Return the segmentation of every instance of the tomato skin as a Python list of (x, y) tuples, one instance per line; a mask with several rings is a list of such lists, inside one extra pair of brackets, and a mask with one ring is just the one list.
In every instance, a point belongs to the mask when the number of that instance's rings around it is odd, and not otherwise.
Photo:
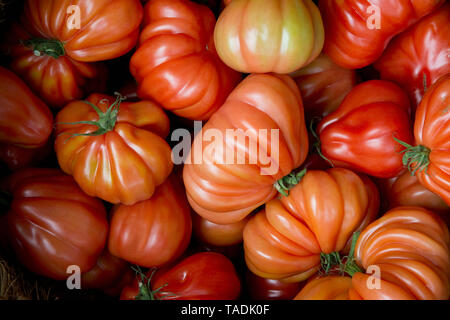
[[(230, 95), (224, 105), (214, 114), (194, 140), (190, 153), (187, 158), (191, 162), (184, 165), (183, 178), (186, 188), (188, 199), (194, 211), (206, 219), (217, 224), (228, 224), (237, 222), (243, 219), (256, 208), (275, 197), (277, 192), (273, 184), (303, 163), (308, 151), (308, 138), (304, 121), (303, 106), (299, 91), (292, 79), (288, 76), (267, 74), (248, 75)], [(226, 130), (252, 130), (257, 133), (262, 129), (266, 130), (267, 135), (262, 133), (263, 138), (267, 136), (267, 146), (271, 143), (272, 128), (279, 133), (279, 150), (267, 155), (274, 159), (279, 159), (279, 165), (271, 167), (262, 164), (261, 154), (258, 157), (259, 165), (250, 164), (248, 159), (245, 164), (230, 164), (226, 166), (220, 164), (220, 156), (207, 151), (211, 149), (211, 144), (205, 136), (211, 128), (212, 132), (220, 131), (223, 138), (223, 144), (233, 150), (244, 150), (248, 153), (249, 147), (236, 139), (232, 141), (226, 141)], [(198, 154), (202, 155), (201, 164), (196, 158)], [(253, 142), (258, 145), (258, 139), (252, 136)], [(235, 155), (244, 153), (235, 151)], [(246, 160), (250, 155), (246, 154)]]
[[(99, 117), (93, 108), (82, 101), (76, 101), (69, 104), (58, 113), (57, 118), (55, 150), (61, 169), (65, 172), (73, 176), (84, 192), (115, 204), (121, 203), (129, 205), (145, 200), (151, 197), (156, 187), (164, 182), (172, 170), (171, 149), (164, 139), (169, 131), (169, 121), (163, 110), (152, 101), (142, 101), (135, 103), (122, 102), (119, 108), (118, 117), (113, 130), (98, 136), (79, 136), (70, 138), (72, 134), (95, 132), (97, 126), (81, 124), (76, 125), (64, 124), (87, 120), (98, 121)], [(105, 112), (109, 106), (113, 104), (115, 99), (107, 95), (93, 94), (86, 99)]]
[(450, 73), (439, 79), (426, 93), (416, 112), (416, 116), (414, 126), (414, 134), (416, 145), (422, 145), (430, 149), (429, 159), (430, 163), (426, 170), (417, 170), (416, 175), (422, 185), (431, 191), (437, 194), (450, 206), (450, 164), (448, 160), (450, 151), (450, 111), (449, 107), (450, 101)]
[[(337, 64), (349, 69), (358, 69), (369, 65), (379, 58), (392, 38), (405, 30), (424, 16), (432, 12), (445, 2), (444, 0), (425, 0), (421, 1), (403, 0), (377, 0), (373, 1), (357, 0), (342, 1), (326, 0), (319, 0), (319, 7), (324, 23), (326, 37), (323, 51)], [(380, 9), (380, 28), (369, 30), (368, 23), (372, 21), (373, 11), (369, 10), (372, 5)]]
[(156, 190), (153, 196), (149, 199), (130, 206), (121, 205), (115, 208), (111, 220), (108, 248), (112, 254), (134, 264), (145, 267), (159, 267), (173, 261), (181, 255), (187, 247), (191, 238), (192, 226), (190, 209), (180, 182), (172, 175), (160, 186)]
[(337, 109), (345, 97), (357, 83), (357, 76), (355, 70), (345, 69), (335, 64), (326, 54), (322, 53), (312, 62), (303, 68), (295, 72), (291, 75), (296, 82), (301, 92), (304, 105), (306, 118), (310, 120), (316, 117), (322, 118)]
[(53, 121), (53, 117), (49, 109), (39, 98), (35, 96), (27, 86), (20, 78), (10, 71), (0, 66), (0, 104), (2, 107), (0, 109), (0, 143), (27, 148), (36, 148), (45, 145), (52, 131)]
[[(157, 295), (157, 298), (163, 300), (233, 300), (239, 297), (241, 287), (240, 280), (233, 265), (230, 260), (221, 254), (210, 252), (201, 252), (188, 257), (177, 264), (167, 269), (161, 269), (157, 271), (151, 282), (151, 288), (154, 290), (164, 285), (166, 285), (162, 291), (176, 295), (177, 296), (171, 296), (164, 294)], [(122, 291), (121, 300), (134, 300), (138, 293), (138, 278), (133, 283)]]
[(221, 13), (217, 22), (214, 33), (214, 40), (218, 54), (225, 63), (235, 70), (245, 73), (267, 73), (272, 72), (280, 74), (285, 74), (293, 72), (314, 60), (321, 52), (324, 40), (324, 31), (319, 10), (311, 0), (285, 0), (281, 2), (277, 0), (256, 1), (252, 0), (239, 0), (230, 2)]
[(350, 277), (342, 276), (328, 276), (324, 277), (317, 277), (308, 282), (302, 289), (294, 298), (294, 300), (349, 300), (349, 291), (352, 287), (352, 280)]
[(67, 267), (71, 265), (77, 265), (83, 273), (93, 268), (105, 245), (108, 229), (108, 224), (104, 207), (100, 200), (90, 197), (83, 193), (72, 178), (55, 169), (37, 169), (31, 168), (18, 171), (9, 177), (5, 184), (6, 190), (13, 195), (13, 200), (9, 211), (6, 216), (9, 241), (19, 260), (30, 270), (40, 275), (58, 280), (67, 280)]
[(140, 45), (130, 61), (130, 70), (138, 83), (138, 95), (143, 99), (151, 99), (158, 102), (162, 107), (182, 117), (197, 120), (207, 120), (222, 104), (228, 95), (241, 79), (241, 75), (228, 67), (217, 56), (212, 38), (215, 21), (213, 13), (205, 6), (186, 0), (155, 0), (149, 2), (145, 7), (144, 28), (140, 37)]
[(450, 72), (450, 64), (448, 63), (450, 47), (448, 36), (450, 33), (450, 27), (448, 22), (450, 19), (450, 4), (446, 4), (418, 22), (412, 27), (400, 35), (391, 42), (380, 58), (375, 62), (374, 66), (380, 73), (382, 79), (393, 81), (400, 85), (409, 95), (414, 107), (418, 106), (422, 99), (426, 88), (430, 88), (432, 84), (442, 76)]
[(336, 165), (348, 168), (380, 178), (389, 178), (398, 175), (403, 168), (401, 146), (393, 137), (411, 144), (412, 139), (410, 119), (410, 104), (407, 96), (395, 83), (379, 80), (371, 80), (358, 85), (348, 94), (337, 110), (326, 117), (319, 123), (317, 130), (320, 137), (322, 154)]
[(333, 168), (326, 171), (312, 170), (307, 172), (300, 182), (290, 190), (289, 195), (280, 199), (275, 199), (266, 204), (265, 208), (253, 217), (247, 224), (244, 230), (244, 242), (245, 258), (249, 269), (261, 277), (275, 279), (282, 279), (286, 282), (296, 282), (304, 280), (316, 273), (320, 264), (320, 253), (328, 254), (334, 252), (347, 251), (354, 232), (362, 229), (376, 217), (379, 207), (379, 195), (375, 184), (367, 177), (343, 168)]
[(287, 300), (291, 299), (298, 293), (302, 286), (302, 283), (295, 282), (293, 283), (287, 283), (280, 280), (274, 279), (268, 279), (260, 277), (251, 272), (252, 271), (246, 270), (246, 288), (248, 292), (249, 298), (252, 300)]

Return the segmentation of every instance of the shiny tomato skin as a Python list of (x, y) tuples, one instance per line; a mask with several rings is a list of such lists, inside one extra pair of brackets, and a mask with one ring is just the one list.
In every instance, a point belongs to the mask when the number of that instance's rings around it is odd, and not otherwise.
[(105, 208), (100, 200), (87, 196), (77, 185), (73, 179), (56, 169), (38, 169), (30, 168), (17, 171), (9, 177), (6, 183), (6, 190), (12, 194), (13, 198), (10, 209), (6, 215), (9, 241), (21, 263), (33, 272), (43, 276), (58, 280), (67, 280), (67, 266), (78, 265), (82, 273), (93, 268), (106, 243), (108, 228)]
[[(392, 38), (402, 32), (428, 14), (435, 10), (445, 2), (445, 0), (424, 0), (420, 1), (408, 0), (376, 0), (372, 1), (358, 0), (337, 1), (333, 0), (319, 0), (319, 7), (324, 23), (326, 37), (323, 51), (337, 64), (350, 69), (358, 69), (369, 65), (379, 58)], [(379, 26), (376, 25), (377, 9), (379, 13)]]
[(411, 144), (412, 139), (410, 119), (410, 104), (407, 95), (395, 84), (387, 81), (377, 80), (371, 80), (358, 85), (348, 94), (337, 110), (322, 119), (317, 128), (321, 144), (321, 150), (324, 156), (336, 166), (345, 167), (377, 177), (388, 178), (398, 175), (403, 169), (401, 146), (393, 137)]
[(151, 99), (157, 102), (164, 108), (181, 117), (197, 120), (207, 120), (222, 104), (228, 95), (241, 79), (241, 75), (228, 67), (220, 60), (216, 53), (212, 37), (216, 18), (208, 7), (186, 0), (155, 0), (147, 3), (144, 14), (144, 27), (140, 36), (140, 43), (136, 52), (132, 57), (130, 63), (130, 71), (138, 83), (138, 96), (143, 99)]
[(252, 271), (246, 270), (246, 288), (248, 296), (252, 300), (289, 300), (293, 298), (300, 290), (303, 284), (300, 282), (289, 283), (276, 279), (268, 279), (260, 277), (251, 272)]
[[(241, 286), (240, 280), (233, 265), (230, 260), (221, 254), (212, 252), (202, 252), (189, 256), (174, 266), (164, 269), (158, 270), (151, 282), (151, 289), (155, 290), (161, 286), (165, 286), (155, 298), (165, 300), (233, 300), (238, 298), (240, 294)], [(138, 278), (131, 285), (124, 288), (121, 297), (122, 300), (134, 300), (139, 293), (138, 284)]]
[[(151, 197), (156, 187), (164, 182), (172, 170), (171, 150), (165, 139), (169, 131), (169, 120), (162, 109), (152, 101), (128, 102), (122, 102), (119, 107), (118, 116), (114, 128), (110, 131), (98, 136), (77, 136), (71, 137), (72, 134), (89, 133), (96, 131), (97, 127), (90, 124), (65, 124), (81, 121), (98, 121), (99, 117), (95, 110), (89, 105), (83, 101), (75, 101), (70, 103), (58, 113), (57, 118), (55, 149), (59, 164), (63, 171), (72, 175), (83, 190), (88, 194), (115, 204), (121, 203), (129, 205), (145, 200)], [(92, 94), (86, 99), (104, 112), (114, 103), (115, 99), (109, 96), (100, 94)]]
[(285, 74), (293, 72), (315, 59), (321, 52), (324, 40), (324, 30), (319, 10), (311, 0), (267, 0), (263, 1), (247, 0), (237, 0), (229, 3), (219, 16), (214, 32), (214, 41), (219, 55), (226, 64), (235, 70), (245, 73), (267, 73), (272, 72), (280, 74)]
[[(226, 224), (235, 223), (243, 219), (255, 209), (276, 196), (277, 192), (273, 184), (302, 164), (308, 152), (308, 138), (304, 118), (303, 106), (300, 93), (294, 82), (289, 76), (269, 74), (253, 74), (244, 79), (229, 96), (224, 105), (214, 114), (194, 140), (193, 147), (187, 158), (191, 162), (184, 165), (183, 178), (189, 201), (194, 211), (206, 219), (217, 224)], [(266, 137), (269, 146), (272, 133), (278, 133), (279, 148), (266, 156), (280, 160), (278, 165), (262, 164), (263, 160), (260, 155), (254, 154), (250, 157), (258, 156), (259, 165), (251, 164), (248, 157), (244, 164), (239, 164), (236, 160), (231, 164), (225, 166), (221, 164), (220, 155), (210, 154), (211, 143), (207, 141), (206, 134), (217, 130), (221, 132), (223, 145), (235, 150), (245, 150), (247, 158), (250, 149), (248, 143), (244, 144), (236, 139), (226, 142), (227, 130), (234, 132), (239, 130), (252, 132)], [(259, 140), (252, 136), (255, 145), (259, 144)], [(196, 157), (201, 154), (200, 164)], [(265, 151), (264, 145), (260, 146)]]
[(450, 164), (449, 160), (450, 148), (450, 73), (442, 77), (427, 91), (416, 112), (414, 127), (415, 144), (427, 147), (430, 152), (428, 156), (430, 163), (426, 169), (417, 171), (416, 175), (422, 185), (438, 195), (450, 206)]
[(150, 199), (129, 206), (123, 205), (117, 206), (112, 214), (108, 245), (110, 252), (114, 255), (134, 264), (145, 267), (160, 267), (172, 262), (184, 252), (188, 245), (191, 238), (192, 229), (191, 212), (181, 184), (173, 174), (163, 184), (158, 187)]
[(296, 82), (301, 92), (304, 105), (306, 118), (310, 120), (316, 117), (322, 118), (337, 109), (345, 97), (357, 83), (356, 71), (337, 66), (326, 54), (322, 53), (312, 62), (294, 73), (290, 74)]
[(380, 72), (381, 79), (392, 81), (400, 85), (409, 95), (413, 104), (414, 109), (419, 105), (427, 88), (430, 88), (432, 84), (442, 76), (450, 72), (449, 54), (450, 52), (450, 43), (448, 36), (450, 33), (450, 4), (448, 3), (422, 19), (409, 29), (391, 41), (381, 57), (374, 63), (374, 67)]
[(22, 80), (12, 72), (0, 66), (0, 106), (0, 143), (27, 148), (36, 148), (45, 145), (50, 136), (53, 126), (53, 116), (47, 106), (37, 97), (32, 92)]
[(267, 202), (264, 209), (251, 218), (244, 230), (244, 247), (247, 266), (251, 271), (261, 277), (272, 279), (281, 279), (286, 282), (298, 282), (307, 279), (315, 274), (319, 270), (321, 253), (344, 252), (348, 251), (353, 233), (364, 228), (377, 217), (379, 206), (379, 194), (375, 185), (367, 176), (359, 175), (347, 169), (341, 168), (333, 168), (325, 171), (317, 170), (309, 170), (299, 183), (289, 191), (289, 196)]

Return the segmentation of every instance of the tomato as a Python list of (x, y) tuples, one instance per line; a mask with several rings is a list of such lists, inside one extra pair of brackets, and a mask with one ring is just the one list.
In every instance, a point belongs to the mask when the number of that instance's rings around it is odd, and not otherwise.
[(68, 278), (67, 270), (68, 266), (77, 265), (82, 273), (91, 270), (94, 266), (105, 245), (108, 229), (108, 224), (104, 207), (100, 200), (87, 196), (77, 185), (71, 177), (55, 169), (36, 169), (32, 168), (18, 171), (8, 178), (5, 184), (7, 192), (11, 193), (13, 198), (10, 208), (6, 216), (9, 241), (21, 263), (34, 273), (58, 280), (64, 280)]
[(192, 226), (190, 209), (181, 184), (175, 176), (171, 176), (160, 186), (156, 190), (153, 196), (149, 199), (130, 206), (122, 205), (116, 207), (112, 215), (108, 245), (110, 252), (114, 255), (139, 266), (150, 267), (158, 267), (170, 263), (181, 255), (188, 246), (191, 236)]
[(312, 62), (305, 67), (296, 72), (291, 75), (296, 82), (301, 92), (305, 110), (305, 115), (307, 119), (312, 119), (316, 117), (322, 118), (337, 109), (345, 97), (357, 83), (356, 71), (343, 68), (337, 65), (326, 55), (322, 53)]
[(437, 194), (450, 206), (450, 164), (449, 160), (450, 146), (450, 73), (439, 79), (426, 93), (416, 112), (414, 127), (415, 146), (399, 141), (405, 147), (403, 160), (412, 174), (416, 175), (422, 185), (431, 191)]
[(421, 20), (411, 28), (404, 32), (391, 42), (381, 57), (374, 65), (379, 72), (382, 79), (390, 80), (399, 84), (409, 95), (415, 107), (420, 103), (427, 88), (431, 87), (432, 84), (442, 76), (450, 72), (449, 54), (450, 50), (450, 43), (448, 39), (450, 32), (450, 4), (448, 3), (443, 7), (438, 9), (434, 12)]
[(291, 283), (287, 283), (277, 279), (268, 279), (260, 277), (251, 272), (252, 271), (246, 270), (246, 288), (248, 292), (248, 295), (251, 300), (288, 300), (293, 298), (300, 290), (303, 284), (298, 282)]
[(242, 243), (243, 237), (243, 231), (245, 226), (249, 219), (249, 216), (235, 223), (227, 224), (217, 224), (207, 220), (203, 218), (197, 214), (193, 213), (192, 216), (193, 227), (193, 231), (195, 236), (199, 241), (203, 243), (208, 244), (215, 246), (230, 246)]
[(411, 173), (404, 169), (403, 173), (396, 177), (389, 179), (379, 180), (380, 190), (388, 202), (388, 208), (392, 208), (400, 206), (417, 206), (425, 208), (437, 214), (450, 226), (450, 208), (440, 197), (423, 186), (419, 181), (416, 176), (409, 174)]
[(53, 123), (53, 117), (49, 109), (39, 98), (35, 96), (22, 80), (13, 73), (0, 66), (0, 106), (0, 143), (25, 148), (36, 148), (45, 145), (52, 131)]
[[(221, 108), (209, 120), (195, 139), (183, 171), (183, 177), (189, 201), (194, 211), (206, 219), (217, 224), (226, 224), (235, 223), (243, 219), (251, 212), (276, 196), (277, 190), (274, 185), (280, 179), (302, 164), (308, 152), (308, 139), (304, 119), (302, 99), (294, 81), (288, 76), (265, 74), (249, 76), (238, 85)], [(219, 146), (214, 150), (217, 145), (227, 146), (221, 153)], [(223, 153), (227, 152), (230, 164), (226, 164), (227, 160)], [(217, 138), (210, 137), (217, 134)], [(230, 133), (238, 138), (231, 137)], [(265, 152), (267, 157), (261, 154)]]
[(227, 65), (236, 70), (245, 73), (267, 73), (271, 72), (285, 74), (293, 72), (313, 61), (321, 52), (324, 41), (324, 33), (322, 21), (319, 10), (311, 0), (267, 0), (263, 1), (253, 0), (237, 0), (229, 3), (221, 13), (217, 22), (214, 33), (214, 40), (219, 56)]
[(410, 118), (410, 104), (407, 95), (395, 84), (387, 81), (377, 80), (371, 80), (358, 85), (348, 94), (337, 110), (325, 117), (319, 124), (317, 130), (320, 137), (320, 146), (322, 154), (335, 165), (348, 168), (377, 177), (386, 178), (393, 177), (399, 174), (403, 168), (401, 149), (396, 139), (408, 142), (412, 141)]
[(0, 144), (0, 162), (4, 162), (9, 169), (9, 170), (13, 171), (41, 163), (42, 164), (49, 157), (52, 152), (53, 148), (53, 142), (50, 138), (47, 143), (43, 146), (36, 148), (24, 148), (12, 145), (6, 144)]
[[(322, 299), (337, 298), (344, 299), (385, 300), (389, 299), (402, 300), (447, 300), (450, 296), (449, 272), (450, 268), (449, 234), (447, 226), (435, 214), (420, 207), (398, 207), (388, 212), (381, 218), (369, 225), (361, 234), (357, 242), (355, 251), (357, 268), (346, 268), (353, 269), (349, 274), (352, 278), (345, 276), (329, 276), (313, 280), (304, 287), (297, 296), (297, 299)], [(378, 285), (374, 280), (374, 274), (364, 272), (369, 266), (378, 268)]]
[(424, 0), (420, 1), (404, 0), (375, 0), (371, 1), (361, 0), (338, 1), (332, 0), (320, 0), (319, 7), (323, 18), (326, 37), (324, 47), (324, 51), (334, 62), (343, 67), (351, 69), (361, 68), (369, 65), (379, 58), (392, 38), (403, 31), (423, 17), (435, 10), (446, 1), (442, 0)]
[(185, 0), (151, 0), (145, 7), (144, 27), (140, 37), (140, 45), (130, 61), (130, 70), (138, 83), (138, 96), (143, 99), (151, 99), (157, 102), (166, 109), (182, 117), (198, 120), (206, 120), (220, 107), (228, 95), (240, 80), (241, 75), (227, 67), (219, 58), (215, 50), (212, 37), (216, 18), (208, 7)]
[(241, 287), (240, 280), (233, 265), (230, 260), (221, 254), (210, 252), (202, 252), (190, 256), (180, 262), (171, 268), (158, 270), (152, 278), (153, 271), (148, 272), (146, 276), (138, 275), (136, 280), (122, 291), (121, 300), (187, 300), (233, 300), (239, 297)]
[[(108, 290), (121, 282), (123, 278), (129, 279), (128, 273), (134, 274), (133, 273), (128, 263), (125, 261), (112, 255), (106, 248), (98, 258), (95, 267), (81, 275), (81, 289), (104, 289)], [(120, 295), (120, 291), (119, 293), (116, 295)]]
[(250, 219), (244, 230), (244, 243), (245, 257), (248, 268), (254, 273), (261, 277), (275, 279), (282, 279), (286, 282), (298, 282), (306, 279), (315, 274), (323, 262), (324, 257), (332, 258), (341, 251), (347, 251), (353, 233), (363, 229), (377, 216), (379, 207), (379, 195), (375, 184), (365, 176), (360, 176), (350, 170), (342, 168), (333, 168), (326, 171), (307, 171), (304, 176), (299, 176), (300, 181), (289, 190), (289, 195), (268, 202), (263, 210)]
[(108, 95), (94, 94), (88, 97), (87, 101), (77, 101), (70, 103), (58, 113), (57, 118), (55, 149), (59, 164), (63, 171), (73, 176), (82, 189), (89, 195), (98, 197), (112, 203), (122, 203), (128, 205), (150, 198), (157, 186), (162, 184), (172, 171), (171, 150), (165, 139), (169, 131), (169, 121), (163, 110), (152, 101), (143, 101), (135, 103), (122, 102), (122, 97), (118, 96), (116, 100)]

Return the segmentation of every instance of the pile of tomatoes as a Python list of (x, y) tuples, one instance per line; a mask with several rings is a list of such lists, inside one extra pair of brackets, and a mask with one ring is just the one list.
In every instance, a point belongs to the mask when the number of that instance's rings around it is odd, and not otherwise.
[[(78, 270), (81, 289), (95, 289), (116, 298), (149, 300), (162, 299), (450, 299), (450, 241), (448, 225), (450, 218), (450, 3), (443, 0), (373, 0), (247, 0), (217, 1), (161, 0), (84, 0), (74, 1), (26, 0), (0, 43), (8, 62), (0, 67), (0, 159), (4, 167), (1, 182), (0, 243), (3, 250), (36, 275), (63, 282)], [(174, 164), (174, 132), (182, 128), (189, 130), (189, 142), (182, 165)], [(244, 161), (221, 162), (226, 150), (238, 150)], [(244, 139), (229, 138), (228, 131), (248, 133)], [(203, 129), (194, 135), (192, 131), (195, 121), (203, 121)]]

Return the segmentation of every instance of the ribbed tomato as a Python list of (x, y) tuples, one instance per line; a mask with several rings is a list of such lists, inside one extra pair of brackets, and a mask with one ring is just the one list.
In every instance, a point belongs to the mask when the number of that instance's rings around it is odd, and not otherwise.
[(446, 1), (444, 0), (423, 0), (419, 1), (407, 0), (349, 0), (345, 1), (327, 0), (320, 0), (319, 7), (323, 18), (326, 37), (324, 51), (334, 62), (343, 67), (351, 69), (361, 68), (369, 65), (379, 58), (392, 38), (405, 30), (421, 18), (435, 10)]
[(379, 196), (377, 188), (367, 176), (360, 176), (350, 170), (341, 168), (333, 168), (326, 171), (307, 171), (304, 176), (299, 176), (300, 182), (290, 189), (288, 196), (268, 202), (263, 210), (256, 214), (247, 224), (244, 230), (244, 241), (245, 257), (248, 268), (256, 274), (262, 277), (274, 279), (282, 279), (286, 282), (298, 282), (306, 279), (316, 273), (321, 265), (324, 265), (327, 259), (332, 259), (341, 252), (347, 251), (353, 233), (361, 230), (371, 222), (378, 215), (379, 203)]
[(140, 45), (130, 61), (130, 71), (139, 83), (138, 94), (142, 99), (151, 99), (160, 103), (162, 107), (182, 117), (198, 120), (206, 120), (221, 106), (228, 95), (240, 80), (241, 75), (226, 66), (218, 57), (214, 47), (213, 34), (215, 18), (211, 10), (206, 7), (187, 0), (151, 0), (145, 7), (144, 27), (140, 37)]
[(331, 276), (314, 279), (301, 290), (295, 299), (318, 300), (326, 299), (379, 300), (433, 300), (437, 299), (446, 300), (450, 298), (450, 269), (449, 232), (447, 227), (440, 218), (431, 212), (419, 207), (398, 207), (388, 212), (382, 217), (371, 224), (362, 232), (356, 244), (355, 255), (356, 261), (344, 266), (344, 270), (351, 276)]
[(403, 167), (401, 151), (401, 147), (395, 139), (412, 142), (410, 115), (410, 105), (408, 97), (398, 86), (391, 82), (379, 80), (371, 80), (358, 85), (348, 94), (337, 110), (325, 117), (319, 124), (317, 129), (320, 139), (320, 148), (323, 155), (335, 165), (348, 168), (377, 177), (387, 178), (396, 176), (402, 171)]
[(449, 160), (450, 148), (450, 73), (439, 79), (426, 93), (416, 112), (414, 127), (415, 146), (410, 145), (404, 141), (399, 143), (405, 146), (403, 162), (425, 187), (437, 194), (450, 206), (450, 164)]
[(324, 40), (324, 31), (320, 12), (312, 0), (237, 0), (229, 3), (221, 13), (217, 22), (214, 33), (214, 41), (219, 55), (224, 62), (233, 69), (245, 73), (267, 73), (271, 72), (285, 74), (293, 72), (313, 61), (321, 52)]
[(374, 66), (380, 73), (382, 79), (394, 81), (402, 87), (409, 95), (414, 104), (414, 108), (419, 105), (427, 88), (430, 88), (432, 84), (442, 76), (450, 72), (450, 65), (449, 61), (450, 49), (450, 43), (449, 39), (450, 29), (450, 3), (447, 4), (421, 20), (412, 27), (400, 35), (391, 42), (381, 57), (375, 62)]
[(252, 211), (276, 196), (277, 190), (274, 184), (303, 163), (308, 151), (308, 139), (304, 119), (302, 100), (295, 82), (288, 76), (265, 74), (247, 76), (229, 96), (226, 102), (210, 119), (196, 137), (184, 168), (183, 177), (189, 202), (195, 211), (209, 221), (220, 224), (228, 224), (237, 222), (243, 219)]
[(169, 121), (163, 110), (152, 101), (143, 101), (131, 103), (122, 102), (123, 98), (119, 96), (115, 99), (107, 95), (93, 94), (88, 97), (87, 101), (75, 101), (69, 104), (58, 113), (56, 120), (57, 124), (56, 128), (57, 138), (55, 144), (55, 148), (58, 161), (63, 171), (73, 176), (82, 189), (88, 194), (116, 204), (121, 203), (129, 205), (145, 200), (151, 197), (156, 187), (164, 182), (172, 170), (171, 150), (165, 139), (169, 131)]
[(157, 189), (151, 198), (130, 206), (120, 205), (115, 208), (112, 214), (108, 245), (111, 254), (137, 265), (145, 267), (159, 267), (173, 261), (181, 255), (187, 247), (191, 238), (192, 226), (190, 208), (186, 199), (185, 192), (180, 181), (178, 181), (176, 176), (172, 175), (161, 185)]
[(78, 266), (82, 272), (88, 271), (94, 267), (106, 243), (108, 228), (105, 209), (101, 201), (86, 195), (77, 185), (73, 178), (56, 169), (36, 169), (32, 168), (18, 171), (11, 175), (5, 183), (4, 189), (11, 194), (13, 199), (6, 217), (9, 241), (22, 264), (32, 271), (40, 275), (59, 280), (68, 279), (67, 268), (72, 265)]

